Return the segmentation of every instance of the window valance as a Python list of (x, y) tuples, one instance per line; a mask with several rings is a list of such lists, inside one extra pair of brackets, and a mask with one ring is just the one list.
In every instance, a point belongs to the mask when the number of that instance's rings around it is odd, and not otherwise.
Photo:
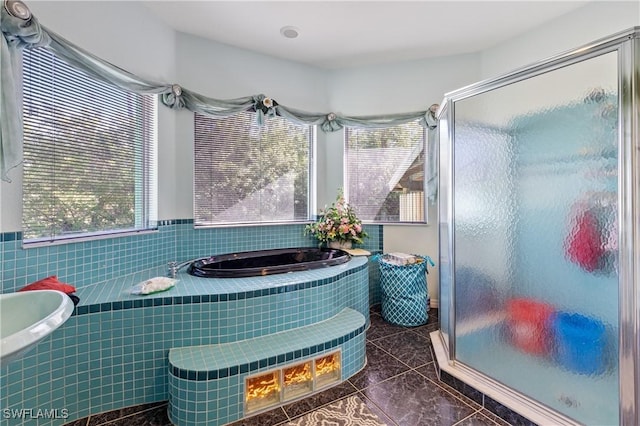
[(158, 94), (164, 105), (173, 109), (184, 109), (216, 117), (224, 117), (248, 110), (255, 111), (259, 125), (266, 118), (278, 115), (299, 124), (316, 125), (325, 132), (337, 131), (347, 127), (382, 128), (418, 120), (425, 127), (432, 131), (436, 128), (435, 107), (408, 113), (352, 117), (333, 112), (325, 113), (308, 112), (285, 106), (262, 94), (226, 100), (211, 98), (189, 90), (177, 84), (164, 84), (142, 78), (99, 58), (41, 25), (25, 4), (18, 0), (3, 0), (4, 7), (0, 8), (0, 16), (2, 59), (0, 63), (1, 80), (0, 153), (0, 178), (10, 182), (8, 172), (22, 162), (22, 122), (20, 106), (18, 100), (19, 62), (22, 49), (37, 47), (49, 49), (69, 63), (94, 77), (123, 89), (142, 94)]

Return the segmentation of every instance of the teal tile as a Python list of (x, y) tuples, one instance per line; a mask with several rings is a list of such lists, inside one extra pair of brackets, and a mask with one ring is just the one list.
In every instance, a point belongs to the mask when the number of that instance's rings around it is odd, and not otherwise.
[(35, 400), (39, 392), (37, 387), (32, 387), (23, 390), (22, 397), (24, 402), (24, 406), (29, 406), (28, 404), (30, 403), (32, 399)]
[(19, 394), (12, 394), (8, 396), (7, 401), (7, 407), (12, 408), (24, 407), (23, 406), (23, 398), (22, 393), (17, 393)]
[[(211, 312), (203, 304), (185, 309), (186, 315), (175, 315), (169, 310), (142, 309), (118, 311), (123, 325), (115, 322), (102, 326), (105, 318), (114, 318), (113, 313), (97, 316), (100, 327), (91, 329), (88, 320), (96, 314), (73, 317), (77, 322), (77, 328), (68, 339), (65, 333), (63, 359), (66, 367), (54, 369), (69, 374), (75, 373), (67, 362), (73, 362), (79, 370), (77, 377), (82, 378), (92, 366), (93, 355), (97, 350), (100, 355), (96, 358), (114, 368), (106, 373), (110, 377), (104, 382), (112, 387), (99, 390), (112, 396), (101, 402), (105, 407), (117, 403), (108, 401), (117, 399), (148, 401), (151, 395), (163, 395), (166, 391), (163, 384), (158, 382), (159, 378), (166, 375), (166, 350), (173, 345), (196, 342), (200, 339), (216, 340), (215, 330), (218, 325), (219, 311)], [(311, 318), (296, 319), (294, 311), (287, 315), (285, 324), (278, 323), (276, 315), (269, 316), (273, 307), (268, 302), (254, 307), (261, 314), (249, 316), (251, 311), (248, 300), (224, 302), (226, 312), (233, 311), (233, 321), (225, 325), (225, 339), (233, 340), (242, 337), (265, 334), (274, 324), (279, 331), (284, 326), (309, 323), (321, 315), (320, 308), (304, 308)], [(220, 232), (213, 230), (201, 234), (191, 228), (191, 224), (175, 226), (176, 232), (192, 239), (192, 254), (199, 250), (209, 254), (213, 251), (221, 252), (225, 245), (239, 247), (250, 242), (253, 237), (258, 236), (256, 242), (260, 245), (261, 231), (248, 231), (255, 234), (250, 238), (241, 238), (240, 230)], [(69, 269), (64, 276), (74, 283), (90, 280), (93, 275), (86, 272), (84, 263), (97, 259), (101, 253), (85, 255), (82, 251), (65, 249), (64, 253), (53, 251), (48, 253), (47, 260), (50, 264), (63, 256), (75, 261), (66, 265)], [(150, 316), (152, 344), (143, 340), (143, 352), (139, 353), (136, 339), (135, 350), (133, 343), (126, 345), (127, 341), (132, 342), (135, 335), (132, 325)], [(106, 241), (83, 245), (82, 250), (94, 251), (102, 248), (113, 253), (126, 247), (119, 243), (110, 247)], [(143, 382), (146, 389), (138, 391), (134, 379), (136, 373), (131, 369), (134, 365), (145, 374), (156, 375), (153, 379)], [(86, 393), (91, 383), (87, 380), (77, 379), (81, 381), (67, 384), (74, 394)], [(105, 286), (94, 293), (99, 297), (119, 297), (120, 291)], [(99, 333), (100, 337), (109, 340), (111, 352), (103, 350), (102, 343), (94, 346), (95, 332)], [(129, 238), (128, 243), (132, 249), (147, 246), (136, 243), (135, 238)], [(126, 268), (133, 272), (139, 265), (126, 259)], [(164, 265), (168, 257), (158, 251), (158, 265)], [(175, 240), (175, 235), (163, 243), (171, 251)], [(29, 362), (26, 357), (23, 363), (31, 362), (34, 367), (43, 359), (33, 357)], [(186, 320), (192, 328), (190, 333), (181, 333)], [(165, 370), (164, 374), (154, 371), (156, 364)], [(115, 364), (122, 364), (122, 374), (116, 371)], [(224, 234), (229, 238), (226, 242), (217, 237)], [(51, 341), (51, 347), (58, 349), (59, 343)], [(119, 392), (114, 391), (116, 383), (121, 383)], [(266, 325), (262, 325), (262, 317), (268, 316)], [(292, 238), (298, 238), (298, 232), (291, 232)], [(114, 268), (111, 273), (119, 273), (122, 269)], [(246, 319), (255, 323), (250, 326), (245, 324)], [(17, 262), (24, 251), (17, 252)], [(128, 288), (138, 281), (130, 281)], [(122, 352), (117, 351), (115, 347), (122, 347)], [(95, 412), (96, 407), (92, 405), (90, 410)], [(26, 271), (20, 274), (26, 279)], [(21, 259), (26, 265), (26, 256)], [(150, 336), (143, 331), (142, 336)], [(245, 279), (238, 285), (244, 285)], [(142, 364), (138, 366), (137, 358)]]

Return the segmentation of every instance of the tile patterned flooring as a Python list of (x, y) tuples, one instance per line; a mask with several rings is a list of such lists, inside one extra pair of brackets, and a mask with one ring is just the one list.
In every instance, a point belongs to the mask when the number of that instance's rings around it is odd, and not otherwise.
[[(410, 328), (392, 325), (382, 319), (379, 305), (373, 307), (371, 313), (371, 326), (367, 332), (367, 365), (363, 370), (341, 384), (307, 398), (231, 424), (230, 426), (274, 426), (284, 424), (313, 410), (337, 400), (355, 394), (384, 422), (391, 426), (508, 426), (509, 424), (475, 402), (438, 379), (429, 333), (437, 329), (437, 311), (431, 309), (427, 325)], [(122, 409), (95, 415), (69, 423), (68, 426), (171, 426), (166, 414), (167, 402)]]

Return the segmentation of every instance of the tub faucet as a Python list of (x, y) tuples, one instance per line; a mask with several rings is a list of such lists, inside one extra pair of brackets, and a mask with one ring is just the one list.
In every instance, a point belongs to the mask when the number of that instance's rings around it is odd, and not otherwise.
[(172, 261), (168, 262), (168, 271), (167, 275), (171, 278), (175, 278), (179, 270), (188, 265), (196, 261), (206, 259), (209, 257), (205, 257), (203, 258), (199, 258), (186, 261), (180, 263), (176, 261)]
[(174, 261), (170, 261), (169, 263), (168, 261), (168, 269), (167, 276), (170, 278), (174, 278), (176, 277), (177, 269), (178, 262)]

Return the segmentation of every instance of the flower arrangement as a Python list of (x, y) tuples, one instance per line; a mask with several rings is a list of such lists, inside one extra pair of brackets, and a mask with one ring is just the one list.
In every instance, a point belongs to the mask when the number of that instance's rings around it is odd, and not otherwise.
[(357, 217), (354, 208), (347, 203), (341, 190), (337, 196), (336, 201), (332, 203), (330, 207), (321, 211), (321, 216), (318, 221), (305, 227), (305, 235), (311, 234), (322, 243), (328, 243), (335, 241), (342, 243), (349, 242), (361, 244), (368, 235), (363, 229), (361, 221)]

